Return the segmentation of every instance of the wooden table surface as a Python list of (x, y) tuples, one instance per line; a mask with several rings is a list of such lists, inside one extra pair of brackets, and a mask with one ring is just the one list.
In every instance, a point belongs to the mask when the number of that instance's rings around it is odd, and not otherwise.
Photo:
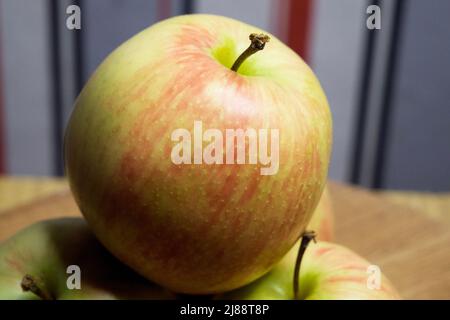
[[(450, 195), (395, 192), (386, 192), (378, 193), (356, 187), (330, 182), (329, 187), (336, 217), (336, 242), (347, 246), (380, 267), (397, 288), (403, 297), (409, 299), (450, 299)], [(44, 219), (67, 216), (80, 216), (66, 183), (63, 179), (9, 178), (2, 177), (0, 181), (0, 242), (14, 234), (18, 230), (34, 222)]]

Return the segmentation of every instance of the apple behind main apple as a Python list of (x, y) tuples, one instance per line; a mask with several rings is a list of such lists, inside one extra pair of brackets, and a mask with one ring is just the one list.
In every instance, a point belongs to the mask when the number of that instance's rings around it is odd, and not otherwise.
[(317, 234), (316, 238), (317, 240), (326, 241), (330, 242), (334, 240), (334, 211), (332, 201), (328, 187), (326, 187), (315, 210), (307, 227), (307, 231), (313, 231)]
[[(324, 189), (331, 150), (332, 131), (331, 116), (326, 97), (314, 73), (297, 54), (272, 35), (264, 50), (249, 57), (236, 72), (230, 69), (239, 55), (250, 45), (249, 34), (266, 33), (258, 28), (224, 17), (209, 15), (189, 15), (172, 18), (158, 23), (134, 36), (109, 55), (92, 76), (77, 99), (65, 135), (65, 167), (76, 202), (98, 239), (119, 259), (147, 278), (176, 292), (195, 294), (217, 293), (243, 286), (264, 274), (287, 253), (305, 229)], [(175, 164), (171, 158), (176, 143), (171, 138), (175, 130), (180, 129), (194, 137), (193, 127), (201, 123), (204, 132), (211, 129), (224, 135), (227, 130), (267, 130), (279, 133), (278, 167), (275, 174), (263, 175), (261, 170), (267, 167), (263, 162), (238, 164), (217, 163), (207, 164), (202, 158), (190, 159), (191, 163)], [(197, 142), (194, 154), (199, 154), (198, 145), (204, 152), (210, 144), (206, 140)], [(223, 160), (235, 149), (226, 149)], [(245, 140), (246, 150), (250, 144)]]
[[(389, 280), (381, 273), (377, 274), (379, 269), (349, 249), (337, 244), (319, 241), (317, 244), (311, 243), (306, 251), (301, 264), (299, 282), (299, 299), (304, 300), (381, 300), (400, 299), (399, 295)], [(290, 300), (294, 299), (293, 282), (294, 270), (299, 244), (298, 242), (281, 261), (269, 272), (259, 279), (244, 287), (216, 297), (218, 299), (261, 300)]]
[[(175, 295), (140, 276), (114, 258), (95, 238), (82, 218), (63, 218), (61, 219), (49, 220), (37, 223), (24, 229), (0, 245), (0, 300), (45, 299), (87, 299), (92, 300), (115, 299), (174, 299)], [(69, 278), (77, 272), (71, 269), (67, 270), (68, 266), (76, 266), (80, 268), (79, 278), (80, 290), (71, 286), (76, 283)], [(30, 289), (33, 284), (36, 289), (25, 291), (22, 286), (25, 277), (29, 283), (26, 288)], [(70, 286), (71, 290), (67, 285), (68, 279)]]

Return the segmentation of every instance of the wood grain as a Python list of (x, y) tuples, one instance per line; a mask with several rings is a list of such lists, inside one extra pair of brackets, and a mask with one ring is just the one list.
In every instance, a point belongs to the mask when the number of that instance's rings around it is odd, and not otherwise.
[(0, 215), (7, 210), (30, 202), (37, 199), (62, 190), (66, 190), (68, 186), (67, 180), (63, 178), (47, 177), (23, 176), (0, 176)]
[(330, 189), (336, 216), (336, 242), (346, 245), (380, 267), (382, 272), (388, 276), (404, 298), (411, 299), (450, 299), (450, 224), (445, 220), (439, 221), (409, 207), (397, 205), (386, 200), (381, 196), (363, 189), (332, 183)]
[[(404, 206), (391, 202), (381, 195), (363, 189), (335, 183), (329, 183), (331, 196), (336, 216), (336, 242), (347, 246), (363, 256), (373, 263), (379, 266), (398, 289), (402, 297), (410, 299), (450, 299), (450, 226), (447, 219), (438, 220), (408, 206)], [(61, 190), (27, 204), (4, 211), (0, 215), (0, 242), (26, 226), (40, 220), (65, 216), (76, 216), (80, 214), (67, 186)]]
[(62, 190), (24, 205), (19, 206), (15, 208), (3, 211), (0, 215), (0, 242), (8, 238), (14, 234), (19, 230), (38, 221), (54, 218), (72, 216), (79, 216), (81, 215), (74, 201), (68, 188), (68, 187)]

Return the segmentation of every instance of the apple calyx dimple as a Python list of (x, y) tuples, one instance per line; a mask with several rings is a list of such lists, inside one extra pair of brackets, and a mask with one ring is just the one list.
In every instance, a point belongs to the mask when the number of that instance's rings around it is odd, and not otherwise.
[(251, 42), (250, 46), (238, 57), (231, 68), (233, 71), (237, 72), (242, 63), (250, 56), (259, 51), (264, 49), (266, 43), (269, 42), (270, 38), (269, 36), (261, 33), (262, 34), (251, 33), (253, 34), (250, 34), (249, 38)]
[(45, 290), (42, 289), (39, 285), (37, 280), (32, 276), (28, 274), (26, 274), (23, 278), (21, 282), (21, 287), (24, 292), (31, 292), (43, 300), (54, 300), (51, 294)]
[(299, 279), (301, 263), (303, 257), (306, 250), (308, 246), (312, 239), (316, 244), (316, 238), (317, 234), (313, 231), (305, 231), (302, 235), (301, 239), (302, 238), (297, 257), (294, 270), (293, 287), (294, 298), (295, 300), (299, 300), (300, 299), (299, 294)]

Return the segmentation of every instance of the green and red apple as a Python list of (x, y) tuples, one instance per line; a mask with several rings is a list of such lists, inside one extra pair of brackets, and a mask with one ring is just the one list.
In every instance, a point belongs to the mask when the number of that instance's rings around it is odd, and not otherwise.
[[(175, 299), (176, 295), (154, 284), (139, 276), (118, 261), (107, 252), (95, 238), (83, 220), (78, 218), (66, 218), (41, 222), (27, 228), (0, 245), (0, 299)], [(388, 280), (380, 273), (379, 288), (371, 288), (368, 284), (372, 264), (342, 246), (325, 242), (309, 246), (303, 259), (300, 276), (300, 299), (398, 299), (399, 295)], [(264, 276), (248, 285), (216, 297), (220, 299), (293, 299), (293, 276), (298, 247), (296, 244), (276, 266)], [(67, 268), (74, 265), (80, 268), (81, 289), (70, 289), (67, 284), (69, 276)], [(28, 290), (24, 290), (25, 279), (28, 283)]]
[[(64, 218), (40, 222), (26, 228), (15, 235), (0, 245), (0, 300), (11, 299), (88, 299), (92, 300), (107, 299), (174, 299), (175, 295), (140, 276), (121, 263), (108, 252), (98, 241), (81, 218)], [(71, 276), (80, 276), (77, 280)]]
[[(249, 45), (249, 34), (266, 33), (256, 27), (228, 18), (210, 15), (187, 15), (165, 20), (137, 34), (114, 51), (97, 69), (78, 97), (65, 136), (65, 167), (76, 202), (98, 239), (120, 260), (147, 278), (176, 292), (195, 294), (216, 293), (234, 289), (249, 283), (264, 274), (287, 253), (305, 230), (325, 186), (332, 143), (332, 121), (326, 97), (314, 73), (297, 54), (272, 35), (264, 50), (246, 58), (236, 71), (230, 69)], [(230, 136), (230, 145), (225, 144), (228, 130), (244, 132), (243, 137)], [(250, 138), (258, 138), (258, 157), (253, 153)], [(249, 156), (238, 158), (243, 145)], [(221, 145), (226, 152), (218, 152)]]
[[(391, 283), (382, 273), (376, 274), (379, 269), (352, 251), (340, 245), (320, 241), (316, 244), (310, 244), (306, 251), (302, 261), (299, 280), (299, 298), (303, 300), (381, 300), (400, 299), (399, 295)], [(299, 243), (297, 243), (279, 263), (268, 273), (259, 279), (244, 287), (219, 296), (218, 299), (267, 300), (294, 300), (293, 282), (295, 265)]]

